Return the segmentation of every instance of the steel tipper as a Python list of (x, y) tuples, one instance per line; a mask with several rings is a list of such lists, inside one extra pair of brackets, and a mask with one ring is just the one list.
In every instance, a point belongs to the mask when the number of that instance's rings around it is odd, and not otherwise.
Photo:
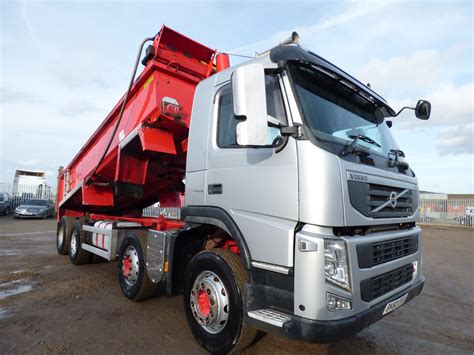
[[(153, 124), (146, 125), (167, 133), (143, 139), (144, 134), (125, 130), (124, 145), (117, 136), (116, 152), (108, 169), (98, 160), (88, 164), (88, 172), (82, 175), (81, 194), (66, 186), (78, 180), (77, 162), (88, 159), (82, 152), (59, 177), (63, 182), (65, 198), (59, 202), (60, 219), (58, 224), (58, 252), (69, 253), (73, 264), (88, 262), (93, 253), (110, 260), (118, 257), (119, 279), (123, 293), (133, 301), (155, 295), (160, 288), (168, 294), (183, 293), (187, 321), (196, 339), (208, 352), (240, 351), (253, 341), (257, 329), (315, 342), (332, 342), (355, 333), (401, 306), (420, 293), (425, 279), (421, 273), (421, 230), (415, 224), (418, 209), (418, 180), (389, 131), (392, 123), (389, 118), (397, 115), (382, 97), (337, 67), (296, 44), (296, 33), (288, 41), (235, 67), (228, 67), (228, 56), (218, 55), (213, 65), (215, 52), (207, 49), (205, 59), (198, 57), (206, 74), (184, 87), (193, 94), (192, 110), (175, 84), (182, 80), (181, 71), (188, 73), (181, 59), (195, 63), (196, 53), (202, 53), (205, 48), (187, 39), (186, 45), (178, 45), (183, 37), (173, 32), (173, 42), (163, 27), (145, 58), (145, 72), (155, 61), (165, 61), (162, 68), (155, 74), (157, 98), (152, 105), (159, 105), (149, 117)], [(138, 208), (159, 200), (162, 207), (179, 207), (184, 180), (184, 203), (180, 220), (142, 217)], [(99, 194), (99, 189), (109, 189), (109, 205), (89, 203), (88, 194)], [(417, 118), (427, 119), (430, 113), (430, 103), (420, 100), (414, 108)], [(170, 153), (151, 151), (145, 147), (161, 147), (166, 141), (183, 148)], [(156, 48), (165, 45), (179, 59), (166, 62)], [(145, 101), (136, 101), (132, 93), (129, 103), (139, 113)], [(189, 129), (181, 132), (173, 124), (190, 117), (183, 126)], [(134, 86), (146, 90), (143, 73)], [(134, 178), (137, 170), (144, 172), (147, 177), (139, 181)], [(131, 115), (131, 122), (139, 122), (140, 115)], [(198, 46), (202, 51), (188, 50), (187, 46)], [(122, 167), (122, 154), (130, 159)]]

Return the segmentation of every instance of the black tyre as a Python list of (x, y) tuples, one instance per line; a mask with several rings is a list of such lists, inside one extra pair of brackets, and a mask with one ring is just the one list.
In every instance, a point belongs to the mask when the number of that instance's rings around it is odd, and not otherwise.
[(69, 248), (69, 257), (71, 262), (75, 265), (80, 265), (84, 264), (89, 263), (91, 259), (93, 254), (83, 249), (82, 248), (81, 234), (82, 230), (81, 224), (79, 220), (75, 220), (72, 228), (70, 241)]
[(119, 250), (118, 274), (120, 286), (123, 293), (126, 297), (133, 301), (136, 301), (146, 299), (156, 295), (158, 288), (157, 284), (153, 283), (150, 279), (146, 271), (144, 249), (140, 240), (135, 234), (128, 234), (123, 241)]
[(58, 253), (61, 255), (67, 255), (69, 252), (70, 243), (71, 237), (70, 228), (68, 228), (68, 220), (64, 215), (58, 223), (57, 232), (56, 245)]
[(184, 308), (188, 324), (196, 340), (203, 348), (212, 353), (240, 352), (249, 346), (255, 338), (258, 331), (244, 323), (243, 306), (244, 285), (248, 279), (248, 274), (241, 261), (239, 256), (228, 250), (220, 249), (203, 251), (194, 256), (186, 270), (184, 284)]

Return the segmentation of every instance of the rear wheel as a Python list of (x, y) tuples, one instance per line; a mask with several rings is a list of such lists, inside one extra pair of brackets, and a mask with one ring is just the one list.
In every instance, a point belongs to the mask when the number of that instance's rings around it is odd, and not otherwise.
[(73, 226), (71, 234), (71, 238), (69, 248), (69, 257), (71, 262), (75, 265), (80, 265), (84, 264), (89, 263), (92, 257), (91, 253), (83, 249), (82, 250), (81, 233), (82, 229), (81, 224), (79, 220), (75, 220)]
[(64, 215), (59, 222), (58, 224), (57, 233), (57, 237), (56, 244), (58, 253), (62, 255), (66, 255), (70, 252), (69, 251), (71, 236), (69, 232), (68, 225), (68, 220)]
[(136, 301), (149, 298), (155, 295), (158, 289), (158, 284), (153, 283), (150, 279), (146, 271), (144, 249), (140, 240), (135, 234), (128, 234), (122, 242), (119, 252), (119, 260), (118, 264), (119, 268), (119, 281), (121, 289), (124, 295), (131, 300)]
[(220, 249), (199, 252), (191, 261), (186, 271), (184, 285), (184, 307), (188, 324), (196, 340), (203, 348), (212, 353), (226, 353), (231, 351), (238, 352), (248, 347), (255, 338), (257, 331), (243, 322), (243, 299), (244, 285), (248, 278), (248, 274), (241, 261), (239, 256), (228, 250)]

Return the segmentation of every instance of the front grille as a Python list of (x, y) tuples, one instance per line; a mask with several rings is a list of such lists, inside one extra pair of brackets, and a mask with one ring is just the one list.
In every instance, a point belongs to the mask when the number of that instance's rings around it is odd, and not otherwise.
[(412, 235), (414, 236), (405, 237), (381, 242), (371, 243), (366, 243), (357, 245), (357, 252), (359, 268), (363, 269), (368, 268), (394, 260), (413, 254), (418, 250), (418, 235)]
[(394, 218), (411, 216), (417, 208), (417, 196), (416, 191), (402, 188), (356, 181), (348, 181), (348, 185), (350, 200), (354, 208), (367, 217), (378, 218)]
[(386, 273), (361, 281), (360, 285), (361, 293), (361, 299), (366, 302), (369, 302), (388, 293), (393, 290), (411, 281), (412, 280), (414, 268), (411, 263), (407, 265)]

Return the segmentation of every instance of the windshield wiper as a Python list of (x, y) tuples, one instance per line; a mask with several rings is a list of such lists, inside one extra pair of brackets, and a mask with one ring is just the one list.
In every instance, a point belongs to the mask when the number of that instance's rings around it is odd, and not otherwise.
[(354, 139), (351, 144), (356, 144), (359, 139), (370, 144), (375, 145), (379, 147), (381, 147), (381, 145), (369, 137), (361, 134), (356, 135), (350, 135), (349, 138)]
[(351, 135), (348, 137), (353, 139), (351, 143), (346, 145), (342, 151), (341, 154), (343, 156), (350, 154), (359, 153), (361, 153), (365, 155), (370, 155), (370, 151), (367, 148), (360, 146), (357, 145), (357, 142), (359, 139), (363, 141), (376, 146), (381, 147), (381, 145), (369, 137), (366, 136), (361, 134), (357, 134), (359, 135)]

